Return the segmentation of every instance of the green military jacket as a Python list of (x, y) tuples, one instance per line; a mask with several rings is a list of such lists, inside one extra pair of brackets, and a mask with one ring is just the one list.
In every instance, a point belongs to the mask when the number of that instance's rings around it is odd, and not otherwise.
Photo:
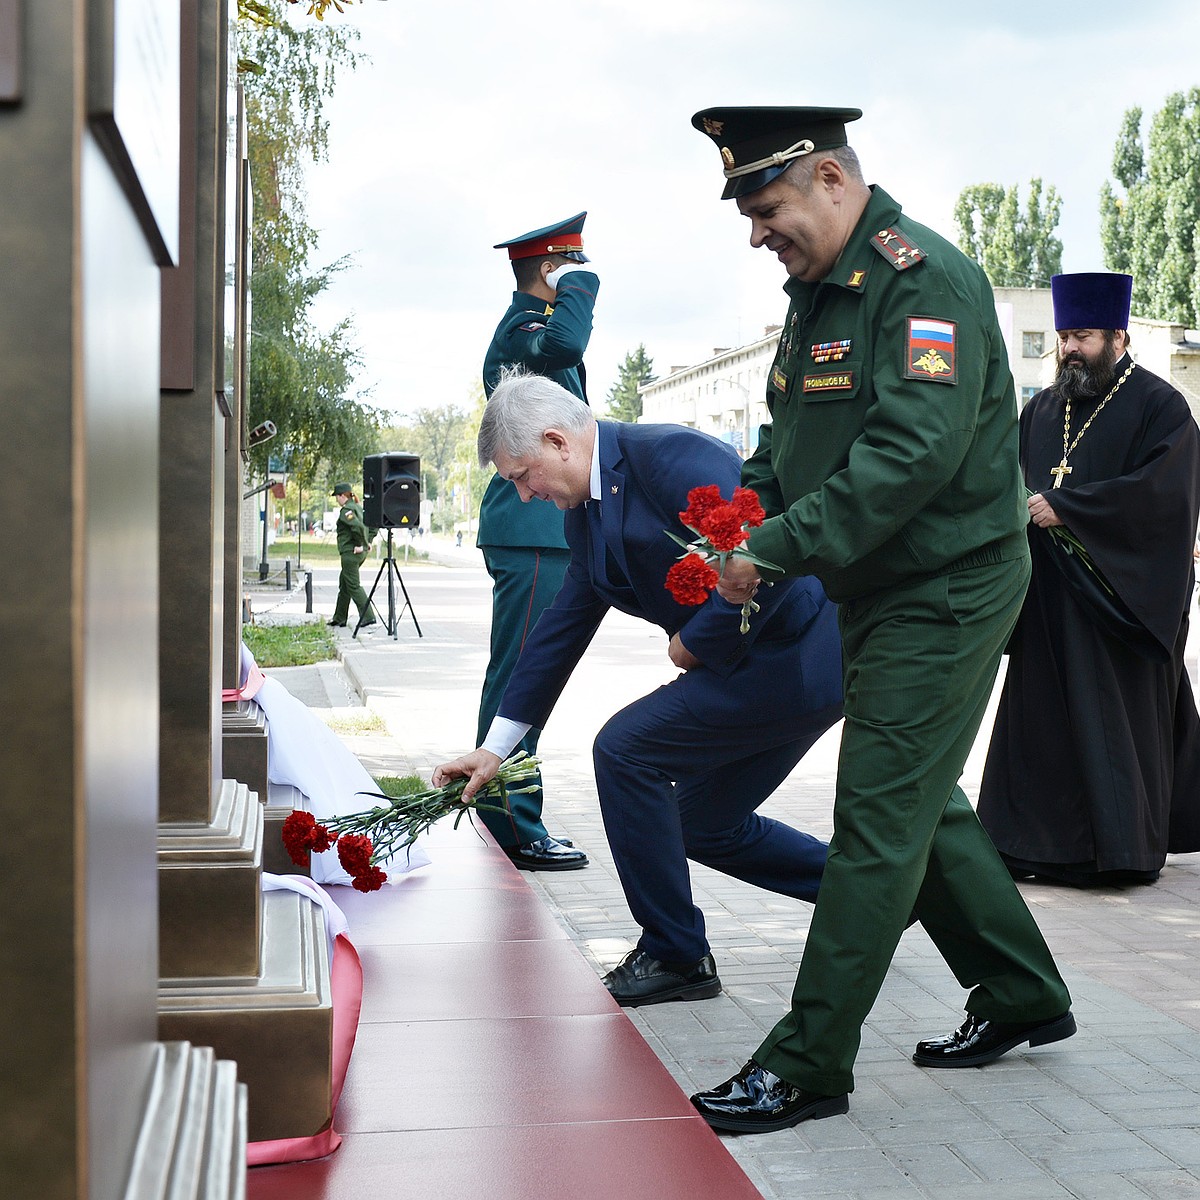
[(784, 289), (792, 299), (766, 390), (771, 423), (762, 427), (757, 451), (744, 463), (743, 484), (757, 491), (769, 518), (750, 538), (749, 549), (788, 575), (815, 574), (835, 601), (846, 601), (916, 577), (935, 574), (1002, 538), (1003, 557), (1023, 555), (1027, 513), (1019, 474), (1014, 387), (989, 283), (982, 269), (939, 235), (902, 215), (900, 205), (876, 186), (864, 214), (831, 272), (817, 283), (789, 280)]
[(370, 544), (371, 536), (363, 521), (362, 507), (355, 501), (351, 500), (342, 505), (336, 525), (337, 543), (340, 556), (353, 554), (356, 547), (366, 547)]
[[(486, 353), (483, 370), (484, 393), (490, 397), (504, 366), (517, 365), (552, 379), (587, 403), (583, 358), (592, 330), (593, 309), (600, 283), (592, 271), (579, 270), (564, 277), (553, 307), (527, 292), (514, 292), (511, 304), (501, 320)], [(481, 505), (477, 545), (567, 550), (562, 513), (550, 500), (522, 501), (513, 484), (497, 475), (490, 480)]]

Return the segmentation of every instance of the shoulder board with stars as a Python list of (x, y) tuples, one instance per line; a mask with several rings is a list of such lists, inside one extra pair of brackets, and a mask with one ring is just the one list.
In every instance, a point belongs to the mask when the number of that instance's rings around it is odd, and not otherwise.
[(898, 271), (907, 269), (917, 264), (926, 257), (925, 253), (909, 241), (895, 228), (886, 228), (875, 234), (870, 240), (872, 246)]

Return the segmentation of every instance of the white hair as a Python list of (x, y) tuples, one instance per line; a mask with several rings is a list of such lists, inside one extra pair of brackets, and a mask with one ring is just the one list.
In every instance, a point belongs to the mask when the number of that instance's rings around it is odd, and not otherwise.
[(498, 450), (512, 458), (520, 458), (535, 452), (546, 429), (554, 428), (580, 435), (596, 420), (587, 404), (553, 380), (518, 367), (502, 369), (499, 382), (486, 404), (477, 439), (478, 461), (483, 468), (492, 463)]

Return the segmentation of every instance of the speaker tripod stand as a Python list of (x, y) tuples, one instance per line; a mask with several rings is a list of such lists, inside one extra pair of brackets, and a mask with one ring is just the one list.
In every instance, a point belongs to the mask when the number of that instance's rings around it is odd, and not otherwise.
[[(399, 618), (405, 609), (409, 611), (419, 637), (423, 637), (416, 615), (393, 553), (393, 532), (391, 526), (387, 530), (387, 544), (386, 555), (380, 567), (368, 596), (368, 603), (363, 612), (371, 612), (375, 592), (386, 571), (388, 602), (385, 628), (388, 635), (394, 640), (396, 639)], [(404, 605), (399, 614), (396, 610), (396, 585), (397, 583), (404, 597)], [(360, 614), (359, 620), (355, 627), (352, 637), (356, 638), (363, 624), (363, 614)]]

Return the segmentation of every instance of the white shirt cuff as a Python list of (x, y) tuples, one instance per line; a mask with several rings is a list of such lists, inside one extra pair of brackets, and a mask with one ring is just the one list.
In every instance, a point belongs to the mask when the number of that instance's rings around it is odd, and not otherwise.
[(497, 715), (492, 721), (486, 736), (482, 744), (482, 748), (494, 753), (502, 760), (506, 760), (532, 727), (530, 724), (511, 720)]

